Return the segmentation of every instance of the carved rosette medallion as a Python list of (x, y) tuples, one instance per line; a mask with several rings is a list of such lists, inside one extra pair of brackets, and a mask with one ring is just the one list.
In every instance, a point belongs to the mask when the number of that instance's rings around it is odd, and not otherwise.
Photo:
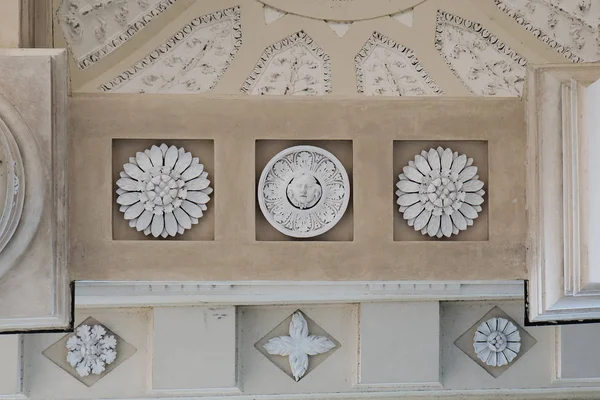
[(6, 124), (0, 118), (0, 204), (2, 204), (2, 213), (0, 219), (0, 252), (7, 245), (15, 232), (21, 218), (23, 208), (25, 193), (25, 174), (24, 167), (20, 151), (13, 135)]
[(350, 184), (345, 168), (335, 156), (326, 150), (312, 146), (296, 146), (283, 150), (271, 159), (264, 169), (259, 180), (258, 193), (259, 204), (262, 212), (269, 223), (285, 235), (298, 238), (305, 238), (317, 236), (326, 232), (335, 226), (342, 217), (348, 205), (350, 194)]
[(484, 201), (484, 183), (480, 181), (477, 172), (478, 168), (472, 165), (473, 159), (448, 149), (439, 148), (419, 153), (403, 169), (403, 173), (399, 175), (396, 194), (398, 198), (397, 203), (404, 219), (416, 230), (431, 237), (449, 237), (455, 235), (471, 226), (482, 210), (481, 205)]
[(117, 356), (117, 341), (114, 336), (107, 334), (106, 329), (100, 325), (87, 326), (89, 325), (81, 325), (77, 329), (75, 334), (68, 339), (66, 346), (68, 350), (67, 359), (68, 363), (74, 368), (79, 376), (85, 377), (91, 374), (98, 375), (102, 374), (105, 370), (106, 366), (113, 363)]
[(504, 318), (492, 318), (479, 325), (475, 334), (473, 341), (474, 350), (478, 358), (486, 364), (495, 367), (499, 367), (507, 365), (513, 361), (517, 356), (521, 347), (521, 339), (519, 331), (515, 324)]
[(165, 237), (183, 233), (187, 229), (191, 229), (192, 225), (197, 223), (207, 209), (206, 203), (210, 200), (209, 196), (213, 190), (209, 186), (208, 174), (197, 158), (183, 149), (163, 144), (159, 147), (155, 146), (142, 152), (138, 152), (124, 166), (117, 184), (117, 203), (121, 205), (120, 209), (130, 226), (147, 235), (151, 234), (155, 237)]

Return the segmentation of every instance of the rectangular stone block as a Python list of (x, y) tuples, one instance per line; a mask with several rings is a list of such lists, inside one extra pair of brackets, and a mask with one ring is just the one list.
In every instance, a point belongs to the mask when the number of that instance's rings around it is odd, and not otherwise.
[(0, 230), (0, 332), (48, 330), (63, 330), (70, 326), (71, 308), (70, 278), (68, 271), (68, 233), (67, 118), (68, 84), (66, 51), (57, 49), (0, 49), (0, 162), (0, 194), (4, 221)]
[(154, 309), (152, 373), (152, 389), (157, 392), (200, 391), (229, 388), (236, 391), (236, 320), (235, 307), (207, 307), (159, 307)]
[(4, 336), (0, 336), (0, 396), (20, 394), (22, 390), (21, 380), (22, 376), (22, 339), (21, 335), (6, 335)]
[(580, 325), (568, 325), (560, 327), (560, 340), (557, 344), (560, 346), (558, 354), (560, 366), (557, 370), (559, 379), (564, 379), (591, 380), (600, 381), (600, 348), (594, 345), (600, 334), (600, 325), (594, 324), (584, 324)]
[(440, 386), (440, 327), (439, 302), (390, 302), (388, 303), (362, 303), (360, 311), (360, 359), (359, 386)]

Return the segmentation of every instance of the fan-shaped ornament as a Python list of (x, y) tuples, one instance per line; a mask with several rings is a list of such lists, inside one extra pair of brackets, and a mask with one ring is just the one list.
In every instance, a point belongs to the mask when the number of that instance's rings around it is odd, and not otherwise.
[(163, 143), (160, 147), (155, 146), (142, 152), (138, 152), (124, 166), (117, 184), (117, 203), (121, 205), (120, 209), (130, 226), (147, 235), (151, 234), (155, 237), (165, 237), (184, 233), (185, 229), (191, 229), (193, 224), (197, 224), (207, 209), (206, 203), (210, 200), (209, 196), (213, 190), (209, 185), (208, 175), (198, 158), (194, 157), (182, 147), (168, 146)]
[(258, 188), (258, 201), (263, 215), (272, 226), (287, 236), (299, 238), (313, 237), (325, 233), (336, 225), (342, 217), (348, 205), (350, 194), (350, 186), (347, 172), (339, 160), (329, 152), (316, 146), (295, 146), (286, 149), (274, 156), (265, 167), (260, 178)]
[(397, 191), (399, 210), (409, 225), (424, 235), (440, 238), (455, 235), (473, 225), (473, 220), (477, 218), (482, 209), (484, 190), (484, 185), (477, 174), (477, 167), (472, 165), (473, 159), (455, 152), (448, 148), (439, 147), (428, 151), (423, 151), (415, 156), (414, 161), (409, 161), (409, 165), (404, 167), (397, 184)]

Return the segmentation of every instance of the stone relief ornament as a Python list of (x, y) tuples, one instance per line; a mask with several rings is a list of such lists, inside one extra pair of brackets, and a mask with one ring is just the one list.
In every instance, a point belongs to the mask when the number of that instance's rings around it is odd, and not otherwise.
[(330, 57), (304, 32), (300, 31), (266, 48), (253, 70), (241, 87), (243, 93), (255, 95), (322, 95), (331, 92), (331, 74)]
[(259, 205), (264, 216), (271, 225), (285, 235), (298, 238), (305, 238), (317, 236), (326, 232), (335, 226), (342, 217), (348, 205), (350, 194), (350, 184), (345, 168), (335, 156), (326, 150), (312, 146), (296, 146), (283, 150), (271, 159), (264, 169), (259, 180), (258, 193)]
[(289, 357), (289, 362), (295, 381), (299, 381), (305, 374), (308, 368), (309, 362), (309, 356), (326, 353), (337, 346), (332, 340), (324, 336), (309, 335), (308, 323), (301, 312), (298, 311), (293, 314), (289, 329), (289, 336), (283, 336), (272, 338), (263, 346), (269, 354)]
[(240, 7), (232, 7), (193, 19), (165, 42), (142, 59), (110, 81), (102, 85), (99, 89), (105, 92), (136, 93), (197, 93), (210, 91), (216, 86), (240, 48), (242, 41), (242, 32), (240, 22)]
[(147, 235), (166, 237), (184, 233), (185, 229), (191, 229), (193, 224), (197, 224), (207, 209), (206, 203), (210, 200), (209, 196), (213, 190), (209, 186), (208, 174), (199, 160), (182, 147), (168, 146), (163, 143), (160, 147), (155, 146), (142, 152), (138, 152), (124, 166), (117, 184), (117, 203), (121, 205), (120, 209), (130, 226)]
[(526, 60), (508, 47), (480, 24), (443, 11), (438, 11), (435, 39), (435, 46), (454, 73), (470, 91), (477, 95), (490, 96), (520, 96), (523, 90)]
[(455, 235), (473, 225), (473, 220), (477, 218), (484, 200), (483, 182), (479, 180), (477, 173), (478, 168), (472, 165), (473, 159), (447, 148), (438, 147), (415, 155), (414, 161), (409, 161), (409, 165), (405, 166), (397, 184), (397, 191), (399, 210), (409, 225), (424, 235), (440, 238)]
[(85, 377), (91, 374), (99, 375), (105, 370), (106, 366), (113, 363), (117, 356), (116, 348), (117, 342), (114, 336), (108, 335), (105, 328), (100, 325), (81, 325), (77, 329), (75, 334), (68, 339), (66, 346), (68, 350), (67, 357), (67, 361), (76, 371), (81, 377)]
[(592, 62), (600, 60), (600, 2), (593, 0), (574, 0), (570, 1), (550, 0), (494, 0), (497, 7), (511, 17), (537, 38), (573, 62)]
[(0, 218), (0, 252), (4, 249), (11, 239), (16, 230), (22, 215), (25, 195), (25, 172), (22, 157), (18, 146), (14, 136), (4, 121), (0, 118), (0, 203), (2, 206), (2, 210)]
[(130, 39), (151, 21), (177, 1), (175, 0), (63, 0), (57, 11), (57, 18), (66, 40), (79, 68), (84, 70), (108, 55)]
[(473, 341), (473, 346), (478, 358), (486, 364), (493, 367), (499, 367), (507, 365), (513, 361), (519, 353), (521, 345), (521, 337), (518, 329), (513, 323), (506, 319), (502, 318), (492, 318), (478, 326)]
[(358, 92), (370, 95), (405, 96), (430, 95), (438, 95), (443, 93), (423, 67), (412, 51), (382, 34), (374, 32), (355, 58), (355, 63)]

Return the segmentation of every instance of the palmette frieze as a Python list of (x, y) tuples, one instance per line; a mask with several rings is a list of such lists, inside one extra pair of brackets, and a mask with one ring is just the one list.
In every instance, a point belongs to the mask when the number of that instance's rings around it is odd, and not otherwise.
[(523, 90), (526, 60), (510, 48), (480, 24), (444, 11), (438, 11), (435, 39), (435, 46), (453, 72), (471, 92), (477, 95), (490, 96), (520, 96)]
[(210, 91), (215, 87), (229, 66), (242, 44), (242, 32), (240, 22), (240, 7), (233, 7), (193, 19), (164, 43), (142, 59), (110, 81), (102, 85), (99, 89), (105, 92), (151, 93), (196, 93)]
[(370, 95), (403, 96), (435, 95), (444, 94), (442, 90), (434, 81), (421, 64), (412, 50), (375, 31), (354, 59), (356, 72), (358, 92)]
[(600, 22), (600, 3), (593, 0), (576, 0), (568, 1), (546, 0), (495, 0), (496, 6), (512, 18), (538, 39), (573, 62), (596, 61), (600, 60), (600, 31), (598, 27)]
[(129, 40), (149, 23), (174, 4), (178, 0), (63, 0), (57, 12), (57, 17), (65, 38), (79, 68), (86, 69), (105, 57)]
[(255, 95), (304, 95), (308, 96), (321, 95), (331, 92), (331, 67), (329, 55), (321, 48), (304, 31), (299, 31), (269, 46), (265, 49), (256, 65), (241, 87), (243, 93)]

